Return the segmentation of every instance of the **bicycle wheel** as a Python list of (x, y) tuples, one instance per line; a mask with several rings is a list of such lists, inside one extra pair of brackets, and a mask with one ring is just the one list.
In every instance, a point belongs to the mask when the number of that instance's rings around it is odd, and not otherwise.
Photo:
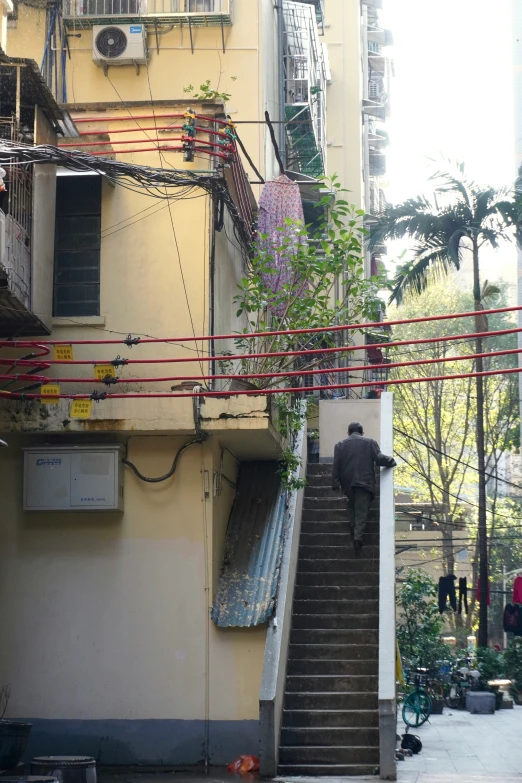
[(403, 721), (408, 726), (416, 728), (424, 724), (429, 718), (431, 711), (431, 700), (427, 693), (420, 691), (415, 691), (407, 697), (404, 702), (402, 712)]
[(447, 707), (454, 709), (458, 709), (460, 705), (461, 698), (460, 694), (460, 690), (458, 686), (454, 684), (452, 684), (445, 693), (444, 697), (444, 701)]

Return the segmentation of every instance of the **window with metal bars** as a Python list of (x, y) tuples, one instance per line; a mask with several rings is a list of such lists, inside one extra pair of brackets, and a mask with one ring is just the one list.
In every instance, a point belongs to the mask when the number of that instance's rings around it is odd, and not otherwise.
[(53, 314), (58, 317), (99, 315), (100, 301), (100, 257), (101, 235), (101, 178), (97, 176), (62, 176), (57, 180), (55, 264), (54, 269), (54, 303)]

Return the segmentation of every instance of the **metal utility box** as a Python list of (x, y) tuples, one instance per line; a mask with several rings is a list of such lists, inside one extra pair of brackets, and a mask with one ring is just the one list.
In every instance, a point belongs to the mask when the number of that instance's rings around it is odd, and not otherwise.
[(122, 447), (118, 445), (81, 446), (51, 446), (33, 447), (24, 449), (24, 488), (23, 509), (29, 511), (123, 511), (123, 482)]

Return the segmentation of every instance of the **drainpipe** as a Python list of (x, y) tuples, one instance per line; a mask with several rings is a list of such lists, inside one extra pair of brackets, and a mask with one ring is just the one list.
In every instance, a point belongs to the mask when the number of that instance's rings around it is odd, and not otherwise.
[(280, 118), (281, 122), (279, 127), (280, 129), (279, 146), (282, 159), (286, 166), (286, 127), (284, 123), (285, 118), (285, 91), (284, 68), (285, 59), (284, 58), (285, 51), (284, 46), (284, 25), (283, 0), (279, 0), (277, 7), (278, 39), (279, 61), (279, 92)]

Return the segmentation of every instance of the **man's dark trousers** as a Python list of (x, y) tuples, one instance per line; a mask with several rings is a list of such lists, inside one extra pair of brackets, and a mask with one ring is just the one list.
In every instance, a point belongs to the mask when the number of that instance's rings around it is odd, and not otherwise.
[(349, 524), (353, 535), (356, 541), (362, 541), (368, 520), (371, 503), (373, 496), (369, 490), (361, 487), (352, 487), (350, 491), (347, 495), (347, 503)]

